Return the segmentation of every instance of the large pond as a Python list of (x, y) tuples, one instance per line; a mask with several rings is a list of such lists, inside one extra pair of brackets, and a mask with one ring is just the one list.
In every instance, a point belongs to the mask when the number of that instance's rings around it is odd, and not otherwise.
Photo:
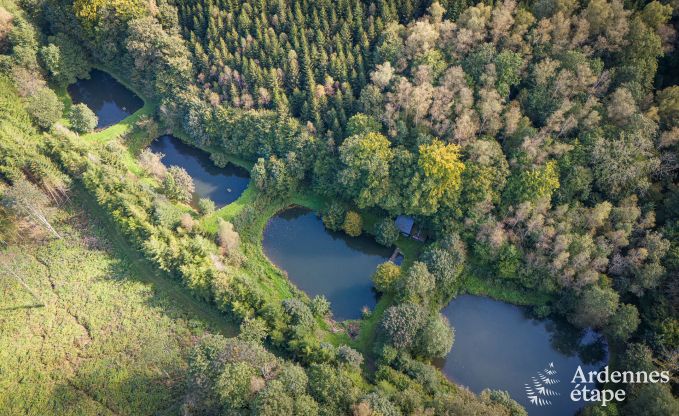
[(179, 139), (170, 135), (163, 135), (152, 142), (150, 147), (153, 152), (165, 154), (162, 161), (168, 167), (174, 165), (184, 168), (193, 179), (195, 185), (194, 204), (200, 198), (210, 198), (219, 208), (236, 200), (248, 186), (249, 180), (249, 175), (248, 171), (240, 167), (230, 164), (223, 168), (216, 166), (210, 159), (208, 153), (184, 143)]
[(136, 95), (120, 83), (107, 73), (99, 70), (94, 69), (90, 73), (90, 78), (78, 80), (77, 82), (68, 86), (68, 92), (71, 98), (74, 103), (84, 103), (98, 116), (98, 121), (97, 128), (104, 128), (117, 123), (133, 113), (143, 106), (143, 101)]
[(323, 295), (330, 301), (333, 314), (336, 320), (356, 319), (360, 317), (362, 307), (366, 306), (372, 309), (376, 303), (376, 295), (371, 280), (371, 276), (378, 265), (389, 258), (391, 250), (376, 243), (373, 239), (366, 236), (355, 238), (339, 232), (332, 232), (326, 229), (321, 220), (315, 213), (303, 208), (290, 208), (273, 217), (268, 223), (264, 231), (263, 246), (267, 257), (282, 270), (286, 271), (291, 281), (310, 296)]
[[(453, 300), (443, 311), (455, 330), (455, 340), (452, 350), (441, 364), (444, 372), (450, 379), (478, 393), (487, 388), (508, 391), (512, 398), (524, 406), (530, 415), (574, 415), (584, 402), (571, 402), (570, 393), (574, 386), (570, 383), (579, 364), (585, 372), (599, 369), (606, 364), (606, 345), (596, 334), (590, 331), (579, 331), (565, 324), (559, 324), (553, 321), (531, 319), (522, 308), (483, 297), (464, 295)], [(551, 403), (540, 406), (531, 403), (529, 396), (534, 395), (541, 386), (560, 394), (551, 396), (538, 395)], [(538, 373), (548, 378), (560, 380), (555, 384), (545, 384)], [(543, 385), (534, 386), (536, 381)]]

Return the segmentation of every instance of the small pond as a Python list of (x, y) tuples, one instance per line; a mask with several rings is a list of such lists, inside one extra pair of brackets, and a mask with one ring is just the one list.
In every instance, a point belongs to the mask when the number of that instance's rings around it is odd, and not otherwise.
[(336, 320), (360, 319), (362, 306), (367, 306), (372, 309), (376, 303), (376, 293), (373, 288), (371, 277), (377, 266), (388, 259), (392, 250), (376, 243), (372, 238), (365, 236), (354, 238), (340, 232), (333, 232), (326, 229), (318, 215), (309, 210), (301, 208), (290, 208), (273, 217), (268, 223), (264, 231), (263, 246), (267, 257), (282, 270), (286, 271), (291, 281), (310, 296), (323, 295), (331, 302), (331, 309)]
[[(560, 324), (550, 320), (532, 320), (523, 308), (483, 297), (464, 295), (453, 300), (443, 311), (455, 330), (455, 341), (452, 349), (444, 361), (438, 363), (449, 378), (477, 393), (486, 388), (508, 391), (513, 399), (525, 407), (529, 415), (574, 415), (583, 403), (570, 401), (570, 392), (574, 386), (570, 383), (579, 364), (585, 372), (601, 369), (606, 363), (606, 347), (604, 341), (592, 331), (579, 331), (566, 324)], [(561, 394), (545, 398), (552, 404), (540, 406), (530, 403), (525, 385), (533, 382), (532, 377), (539, 378), (538, 372), (553, 379), (559, 379), (559, 383), (543, 386)], [(545, 375), (545, 369), (550, 369), (550, 363), (554, 363), (550, 371), (557, 371), (552, 375)]]
[(72, 100), (75, 104), (80, 103), (85, 103), (98, 117), (97, 129), (105, 128), (119, 122), (139, 109), (143, 106), (143, 101), (136, 95), (116, 80), (108, 73), (95, 69), (90, 72), (90, 78), (78, 80), (76, 83), (69, 85), (67, 89)]
[(162, 161), (167, 167), (175, 165), (184, 168), (193, 179), (195, 186), (194, 203), (201, 198), (210, 198), (220, 208), (236, 200), (248, 186), (249, 180), (249, 175), (248, 171), (238, 166), (230, 164), (223, 168), (216, 166), (211, 160), (207, 152), (186, 144), (176, 137), (169, 135), (163, 135), (152, 142), (150, 147), (153, 152), (165, 154)]

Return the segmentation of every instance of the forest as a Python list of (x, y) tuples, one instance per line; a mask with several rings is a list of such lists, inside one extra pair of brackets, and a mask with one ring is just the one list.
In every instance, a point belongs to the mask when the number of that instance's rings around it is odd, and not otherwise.
[[(678, 1), (569, 0), (493, 1), (365, 0), (0, 0), (0, 387), (0, 414), (213, 415), (524, 415), (532, 413), (504, 390), (488, 389), (475, 393), (452, 382), (437, 366), (461, 336), (441, 311), (460, 294), (481, 295), (525, 307), (535, 319), (559, 319), (577, 331), (593, 330), (605, 339), (610, 369), (670, 372), (669, 384), (610, 383), (627, 393), (624, 402), (582, 407), (581, 415), (675, 415), (679, 413), (679, 7)], [(269, 219), (291, 205), (318, 211), (328, 231), (367, 237), (406, 256), (401, 265), (386, 261), (375, 269), (371, 283), (380, 295), (376, 307), (355, 321), (335, 322), (328, 299), (304, 293), (267, 256), (261, 240)], [(249, 172), (250, 184), (238, 199), (220, 208), (208, 198), (192, 201), (199, 183), (180, 166), (166, 167), (148, 144), (165, 133), (208, 153), (215, 166), (235, 165)], [(73, 102), (67, 90), (94, 70), (108, 72), (144, 102), (133, 114), (104, 129), (88, 105)], [(427, 240), (419, 243), (400, 234), (395, 218), (411, 217)]]

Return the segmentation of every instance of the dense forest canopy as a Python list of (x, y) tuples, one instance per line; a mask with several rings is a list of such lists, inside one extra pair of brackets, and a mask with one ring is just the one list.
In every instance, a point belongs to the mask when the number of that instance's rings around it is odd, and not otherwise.
[[(190, 358), (185, 410), (189, 414), (250, 411), (254, 414), (522, 414), (523, 410), (503, 392), (487, 391), (476, 397), (447, 383), (427, 362), (446, 355), (453, 344), (454, 332), (439, 311), (474, 278), (496, 289), (543, 296), (550, 300), (533, 306), (535, 316), (559, 315), (578, 328), (593, 328), (606, 335), (615, 367), (670, 370), (675, 377), (670, 387), (626, 387), (632, 397), (619, 409), (622, 414), (676, 414), (676, 366), (679, 348), (679, 88), (676, 84), (677, 1), (624, 2), (619, 0), (501, 2), (360, 0), (319, 1), (143, 0), (24, 0), (24, 12), (0, 6), (0, 82), (16, 90), (3, 117), (0, 146), (0, 225), (26, 213), (17, 208), (19, 191), (37, 186), (57, 201), (66, 194), (68, 180), (54, 166), (81, 182), (146, 257), (184, 283), (191, 291), (242, 322), (239, 339), (203, 338)], [(309, 299), (287, 284), (270, 284), (276, 274), (260, 264), (262, 216), (310, 190), (324, 200), (323, 221), (328, 228), (360, 235), (363, 218), (377, 218), (376, 240), (390, 247), (399, 237), (393, 217), (410, 214), (431, 238), (420, 257), (405, 269), (386, 262), (373, 275), (375, 287), (391, 300), (376, 326), (375, 343), (367, 348), (377, 370), (367, 380), (361, 375), (362, 354), (346, 345), (334, 345), (322, 336), (329, 309), (324, 298)], [(194, 184), (184, 169), (163, 167), (158, 155), (144, 150), (135, 160), (125, 159), (125, 144), (114, 140), (96, 149), (71, 131), (87, 133), (97, 124), (88, 108), (74, 106), (68, 114), (70, 130), (62, 124), (63, 103), (50, 87), (63, 87), (86, 75), (91, 63), (108, 68), (142, 92), (157, 109), (136, 122), (126, 140), (170, 130), (209, 152), (218, 166), (238, 158), (253, 162), (251, 174), (257, 197), (235, 217), (204, 226), (215, 205), (202, 200), (198, 211), (188, 207)]]

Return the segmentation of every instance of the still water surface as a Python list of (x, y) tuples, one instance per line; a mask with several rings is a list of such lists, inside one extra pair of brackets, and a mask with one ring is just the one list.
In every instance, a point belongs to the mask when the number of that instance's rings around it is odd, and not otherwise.
[(105, 128), (119, 122), (139, 109), (143, 106), (143, 101), (136, 95), (120, 83), (107, 73), (99, 70), (94, 69), (90, 73), (90, 78), (78, 80), (76, 83), (69, 85), (67, 89), (72, 100), (75, 104), (80, 103), (85, 103), (98, 117), (97, 129)]
[[(453, 300), (442, 312), (455, 329), (455, 341), (451, 351), (441, 365), (444, 372), (450, 379), (478, 393), (487, 388), (508, 391), (513, 399), (525, 407), (529, 415), (573, 415), (583, 404), (571, 402), (569, 395), (573, 387), (571, 381), (578, 365), (582, 365), (585, 372), (599, 369), (605, 365), (606, 351), (604, 343), (595, 332), (577, 330), (565, 324), (560, 324), (550, 320), (538, 320), (530, 318), (522, 308), (483, 297), (464, 295)], [(538, 377), (538, 372), (544, 372), (551, 362), (556, 373), (550, 378), (557, 378), (561, 382), (546, 387), (559, 393), (559, 396), (547, 397), (552, 405), (538, 406), (531, 404), (527, 396), (525, 384), (532, 384), (532, 377)]]
[(336, 320), (343, 320), (360, 318), (362, 306), (367, 306), (372, 309), (376, 303), (376, 293), (373, 288), (371, 277), (377, 266), (388, 259), (391, 253), (391, 249), (381, 246), (368, 236), (352, 237), (340, 232), (333, 232), (326, 229), (317, 214), (304, 208), (292, 208), (279, 213), (270, 220), (264, 231), (263, 244), (265, 253), (270, 260), (287, 273), (291, 281), (310, 296), (323, 295), (331, 302), (331, 309)]
[(184, 168), (193, 179), (195, 186), (194, 203), (201, 198), (210, 198), (220, 208), (236, 200), (248, 186), (249, 180), (249, 175), (248, 171), (240, 167), (230, 164), (223, 168), (216, 166), (210, 159), (208, 153), (184, 143), (176, 137), (169, 135), (163, 135), (152, 142), (150, 147), (153, 152), (165, 154), (162, 161), (167, 167), (175, 165)]

